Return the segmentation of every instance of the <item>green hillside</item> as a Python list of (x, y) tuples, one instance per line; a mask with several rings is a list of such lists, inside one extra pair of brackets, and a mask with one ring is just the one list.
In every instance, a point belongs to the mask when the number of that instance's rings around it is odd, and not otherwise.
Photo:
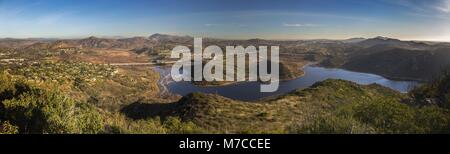
[(170, 133), (347, 133), (448, 133), (450, 129), (450, 113), (448, 109), (449, 95), (449, 76), (447, 75), (431, 83), (418, 88), (409, 94), (403, 94), (376, 84), (366, 86), (343, 80), (328, 80), (314, 84), (309, 88), (294, 91), (288, 94), (275, 98), (253, 102), (245, 102), (229, 99), (218, 95), (194, 93), (184, 97), (173, 103), (161, 101), (157, 99), (143, 100), (128, 104), (122, 104), (120, 111), (101, 106), (93, 102), (80, 99), (66, 91), (61, 92), (61, 85), (44, 82), (37, 85), (18, 76), (13, 77), (7, 71), (2, 71), (0, 78), (0, 133), (89, 133), (149, 133), (153, 134)]
[[(136, 119), (152, 117), (156, 115), (171, 116), (177, 116), (186, 121), (190, 121), (201, 127), (210, 133), (436, 133), (449, 132), (450, 113), (447, 109), (434, 105), (418, 106), (415, 100), (406, 95), (375, 84), (366, 86), (359, 85), (351, 82), (340, 80), (326, 80), (303, 90), (298, 90), (271, 100), (266, 100), (258, 102), (242, 102), (211, 94), (203, 94), (197, 93), (186, 96), (176, 103), (156, 105), (141, 103), (133, 112), (144, 113), (148, 110), (158, 114), (144, 114), (134, 115)], [(161, 105), (165, 106), (164, 111), (156, 111)]]

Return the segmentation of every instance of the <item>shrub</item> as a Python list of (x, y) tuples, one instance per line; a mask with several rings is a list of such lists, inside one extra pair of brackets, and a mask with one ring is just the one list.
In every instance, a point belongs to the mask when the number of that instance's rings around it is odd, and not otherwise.
[(0, 134), (17, 134), (18, 132), (18, 127), (9, 123), (9, 121), (3, 121), (5, 122), (0, 122)]
[(426, 133), (450, 133), (450, 115), (448, 111), (448, 110), (434, 106), (427, 106), (417, 110), (416, 117), (416, 122), (417, 126), (421, 129), (421, 132)]
[(139, 120), (133, 121), (130, 123), (126, 129), (121, 129), (121, 132), (119, 133), (126, 134), (163, 134), (165, 133), (165, 129), (161, 124), (159, 120), (160, 119), (148, 119), (146, 120)]
[(294, 127), (295, 128), (290, 128), (290, 133), (297, 133), (318, 134), (362, 134), (375, 133), (374, 129), (368, 126), (363, 124), (351, 117), (333, 116), (321, 116), (314, 120), (309, 124), (298, 129)]
[(73, 100), (58, 92), (53, 91), (49, 91), (33, 88), (29, 91), (24, 93), (17, 98), (3, 101), (3, 117), (18, 126), (20, 133), (99, 133), (102, 129), (101, 120), (99, 115), (92, 108), (86, 104), (75, 103)]
[(175, 117), (169, 117), (163, 122), (163, 126), (166, 130), (166, 133), (173, 134), (184, 134), (201, 133), (205, 131), (200, 128), (193, 123), (191, 122), (182, 122), (179, 118)]
[(427, 84), (422, 85), (414, 89), (410, 92), (410, 94), (415, 100), (419, 105), (423, 105), (436, 104), (440, 106), (440, 107), (444, 107), (448, 109), (450, 109), (450, 71), (445, 71), (447, 72), (444, 72), (438, 77), (434, 79), (430, 82)]
[(364, 103), (354, 103), (342, 106), (325, 116), (320, 116), (303, 126), (292, 126), (289, 128), (291, 133), (336, 134), (345, 134), (378, 133), (450, 133), (450, 112), (446, 109), (435, 106), (428, 106), (420, 108), (411, 107), (393, 100), (377, 100)]
[(203, 129), (202, 129), (191, 122), (183, 122), (177, 117), (168, 117), (165, 121), (161, 121), (159, 117), (144, 119), (139, 120), (135, 120), (131, 119), (119, 114), (112, 114), (112, 117), (107, 118), (107, 128), (105, 133), (122, 134), (179, 134), (200, 133), (204, 133)]
[(396, 101), (388, 100), (377, 100), (379, 101), (374, 101), (366, 103), (362, 103), (355, 107), (354, 112), (354, 118), (355, 118), (364, 123), (366, 123), (376, 128), (378, 132), (387, 133), (412, 133), (417, 131), (417, 128), (414, 123), (415, 119), (415, 113), (413, 109), (406, 105)]

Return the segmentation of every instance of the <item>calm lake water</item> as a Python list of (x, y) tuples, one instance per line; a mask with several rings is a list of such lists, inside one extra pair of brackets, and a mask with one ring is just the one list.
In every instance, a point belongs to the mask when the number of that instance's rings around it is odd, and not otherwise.
[(165, 80), (163, 83), (169, 92), (182, 95), (186, 95), (193, 92), (212, 93), (218, 94), (229, 98), (246, 101), (257, 100), (266, 97), (284, 94), (297, 89), (306, 88), (314, 84), (314, 83), (328, 79), (341, 79), (356, 82), (356, 83), (365, 85), (375, 83), (394, 89), (401, 92), (406, 92), (413, 87), (420, 83), (413, 81), (398, 81), (387, 79), (381, 76), (367, 73), (354, 72), (342, 69), (333, 69), (311, 66), (305, 66), (304, 71), (305, 71), (305, 75), (296, 79), (280, 82), (278, 91), (270, 93), (260, 93), (260, 82), (244, 82), (225, 86), (203, 87), (196, 86), (188, 82), (171, 82), (169, 73), (171, 68), (161, 69), (163, 68), (155, 68), (164, 78), (161, 80)]

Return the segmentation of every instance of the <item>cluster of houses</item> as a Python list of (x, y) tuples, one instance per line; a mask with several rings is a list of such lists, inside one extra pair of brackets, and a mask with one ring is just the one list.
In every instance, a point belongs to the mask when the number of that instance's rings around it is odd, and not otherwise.
[(90, 63), (78, 62), (77, 63), (73, 62), (41, 62), (34, 64), (18, 69), (18, 74), (22, 75), (30, 80), (41, 81), (59, 81), (59, 82), (80, 80), (87, 82), (92, 82), (103, 79), (109, 78), (113, 76), (119, 72), (113, 66), (94, 64)]

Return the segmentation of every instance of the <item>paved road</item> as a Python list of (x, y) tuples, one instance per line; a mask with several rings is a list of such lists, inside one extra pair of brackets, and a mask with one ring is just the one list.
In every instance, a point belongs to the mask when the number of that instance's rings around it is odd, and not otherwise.
[(134, 66), (149, 65), (156, 65), (156, 63), (112, 63), (109, 65), (116, 66)]
[(165, 64), (172, 64), (176, 62), (170, 62), (156, 63), (150, 62), (148, 63), (112, 63), (109, 65), (116, 66), (139, 66), (150, 65)]

